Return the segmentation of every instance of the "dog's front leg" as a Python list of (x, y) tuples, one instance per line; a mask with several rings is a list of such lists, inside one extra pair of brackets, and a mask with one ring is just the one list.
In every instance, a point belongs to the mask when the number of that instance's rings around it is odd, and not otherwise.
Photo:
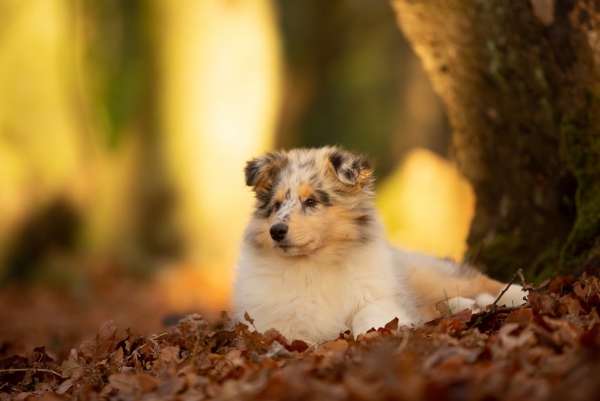
[(354, 336), (365, 333), (372, 328), (378, 329), (386, 324), (395, 318), (399, 318), (399, 324), (411, 324), (413, 319), (411, 319), (407, 312), (402, 309), (395, 298), (384, 298), (372, 302), (366, 305), (355, 314), (351, 326)]

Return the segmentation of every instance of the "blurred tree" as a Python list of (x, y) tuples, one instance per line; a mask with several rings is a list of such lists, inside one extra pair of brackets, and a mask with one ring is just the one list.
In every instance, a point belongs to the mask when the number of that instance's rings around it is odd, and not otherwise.
[[(28, 278), (33, 272), (32, 267), (57, 246), (64, 249), (76, 246), (78, 229), (75, 206), (79, 197), (77, 188), (86, 159), (82, 150), (85, 146), (69, 108), (71, 100), (68, 88), (70, 60), (66, 40), (72, 36), (66, 16), (67, 3), (55, 1), (29, 1), (25, 2), (0, 2), (0, 118), (0, 279), (5, 274), (15, 278)], [(60, 224), (60, 219), (47, 218), (50, 213), (68, 217), (53, 239), (51, 234), (53, 225)], [(5, 258), (9, 260), (11, 271), (7, 271)], [(45, 233), (36, 234), (36, 226)]]
[[(280, 46), (272, 0), (205, 1), (186, 0), (174, 2), (154, 1), (156, 15), (160, 16), (158, 46), (161, 75), (160, 90), (160, 125), (164, 134), (162, 138), (162, 153), (175, 189), (178, 205), (175, 217), (177, 228), (184, 238), (184, 261), (202, 266), (214, 276), (229, 273), (227, 266), (233, 265), (237, 254), (238, 245), (252, 207), (252, 193), (243, 183), (243, 169), (246, 161), (272, 147), (280, 95)], [(227, 288), (228, 282), (224, 277), (220, 286)]]
[[(144, 272), (164, 260), (180, 256), (182, 249), (181, 240), (173, 226), (172, 212), (175, 206), (174, 192), (170, 183), (161, 149), (162, 145), (157, 94), (159, 78), (157, 54), (158, 17), (152, 3), (137, 0), (127, 1), (112, 0), (102, 1), (82, 0), (72, 3), (78, 41), (78, 59), (80, 66), (81, 103), (85, 104), (94, 136), (98, 136), (100, 145), (99, 153), (100, 159), (108, 159), (108, 164), (116, 164), (116, 158), (129, 159), (111, 174), (103, 171), (103, 180), (111, 182), (101, 190), (112, 194), (120, 199), (112, 205), (108, 216), (98, 208), (92, 213), (88, 237), (92, 247), (106, 242), (111, 253), (118, 254), (120, 260), (131, 270)], [(127, 176), (120, 184), (114, 183), (113, 174)], [(106, 227), (107, 216), (112, 222)]]
[(65, 276), (82, 265), (80, 258), (115, 261), (126, 270), (143, 273), (175, 260), (210, 262), (223, 270), (234, 261), (238, 242), (252, 204), (251, 191), (243, 185), (243, 165), (250, 157), (271, 148), (279, 100), (280, 52), (272, 1), (243, 0), (234, 2), (82, 0), (34, 0), (25, 2), (0, 2), (0, 199), (0, 277), (29, 279), (48, 269), (54, 259), (60, 259)]
[(476, 212), (469, 236), (469, 256), (477, 264), (486, 266), (491, 274), (506, 279), (520, 266), (539, 279), (553, 273), (575, 272), (590, 266), (598, 267), (600, 255), (600, 11), (597, 0), (506, 0), (490, 2), (462, 0), (449, 2), (393, 0), (399, 24), (423, 63), (445, 105), (454, 131), (453, 150), (460, 169), (473, 184), (477, 199)]
[(449, 132), (441, 105), (419, 63), (407, 42), (399, 33), (387, 0), (335, 0), (323, 2), (301, 2), (278, 0), (279, 22), (284, 47), (285, 65), (285, 87), (277, 141), (277, 147), (318, 146), (337, 144), (378, 156), (378, 176), (387, 175), (411, 147), (422, 146), (447, 158), (449, 146)]
[(126, 1), (110, 0), (99, 2), (91, 0), (83, 0), (72, 3), (77, 10), (76, 18), (80, 19), (78, 37), (81, 42), (86, 84), (92, 103), (96, 106), (91, 111), (96, 114), (94, 118), (101, 121), (102, 129), (98, 133), (103, 135), (102, 140), (111, 148), (115, 148), (131, 126), (132, 122), (141, 118), (152, 118), (156, 113), (145, 113), (152, 97), (150, 92), (153, 88), (155, 68), (153, 45), (149, 9), (141, 0)]

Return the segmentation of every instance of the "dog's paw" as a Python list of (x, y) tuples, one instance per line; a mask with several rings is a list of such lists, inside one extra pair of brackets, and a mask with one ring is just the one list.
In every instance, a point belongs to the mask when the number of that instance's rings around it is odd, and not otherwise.
[[(516, 307), (523, 306), (526, 302), (525, 298), (528, 296), (528, 292), (523, 290), (523, 286), (513, 283), (496, 303), (497, 306)], [(493, 304), (503, 290), (501, 292), (495, 295), (488, 293), (481, 293), (475, 296), (475, 301), (484, 311), (487, 306)]]
[(497, 303), (497, 305), (504, 305), (508, 307), (516, 307), (524, 305), (526, 302), (525, 298), (528, 296), (528, 291), (524, 291), (522, 286), (517, 284), (512, 284), (502, 296)]
[(451, 314), (461, 311), (465, 309), (470, 309), (474, 313), (479, 313), (481, 310), (480, 306), (474, 299), (462, 297), (455, 297), (448, 299), (444, 302), (448, 307)]

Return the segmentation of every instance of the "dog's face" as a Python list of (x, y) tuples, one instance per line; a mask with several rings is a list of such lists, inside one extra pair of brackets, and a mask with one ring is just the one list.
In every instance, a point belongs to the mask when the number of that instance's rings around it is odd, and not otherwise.
[(317, 149), (298, 149), (287, 152), (274, 152), (248, 162), (245, 170), (246, 184), (253, 187), (257, 199), (256, 208), (245, 239), (248, 243), (264, 252), (274, 252), (290, 257), (314, 254), (326, 249), (342, 250), (359, 242), (367, 242), (371, 239), (376, 223), (371, 201), (373, 194), (372, 165), (366, 157), (354, 154), (335, 147), (326, 147)]

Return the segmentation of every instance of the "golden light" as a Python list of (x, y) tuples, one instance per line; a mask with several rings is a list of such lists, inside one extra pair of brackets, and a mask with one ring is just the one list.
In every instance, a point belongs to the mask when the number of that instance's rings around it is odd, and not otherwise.
[[(158, 6), (163, 32), (161, 36), (162, 102), (165, 155), (177, 194), (177, 221), (186, 241), (187, 250), (183, 271), (166, 272), (164, 280), (174, 290), (168, 291), (171, 302), (182, 308), (196, 297), (210, 298), (217, 306), (230, 292), (231, 276), (243, 230), (251, 213), (252, 193), (244, 184), (243, 169), (247, 160), (272, 147), (280, 93), (280, 44), (272, 3), (266, 0), (241, 0), (233, 2), (194, 1), (162, 2)], [(203, 286), (182, 285), (187, 277), (198, 283), (203, 282)]]
[(431, 152), (423, 149), (417, 149), (410, 152), (393, 174), (383, 182), (378, 190), (377, 204), (387, 229), (389, 238), (392, 243), (408, 250), (428, 253), (441, 257), (447, 257), (457, 260), (461, 260), (466, 249), (466, 240), (474, 210), (474, 196), (471, 186), (457, 171), (454, 165)]
[(0, 14), (7, 17), (2, 21), (3, 30), (0, 51), (0, 171), (0, 260), (9, 237), (28, 212), (57, 196), (71, 191), (82, 167), (83, 157), (81, 142), (70, 106), (68, 55), (68, 39), (72, 33), (69, 28), (65, 2), (51, 1), (5, 2), (0, 5)]

